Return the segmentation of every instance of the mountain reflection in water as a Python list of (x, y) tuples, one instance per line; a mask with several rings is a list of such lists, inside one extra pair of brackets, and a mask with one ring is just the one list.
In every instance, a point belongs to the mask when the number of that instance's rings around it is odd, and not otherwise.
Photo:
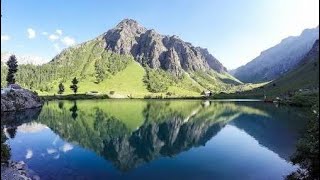
[(218, 134), (227, 124), (244, 131), (255, 139), (261, 145), (274, 152), (283, 159), (288, 160), (290, 155), (294, 152), (295, 143), (300, 131), (304, 125), (302, 119), (304, 115), (292, 108), (281, 107), (276, 108), (272, 105), (256, 102), (221, 102), (199, 101), (187, 101), (127, 100), (114, 100), (104, 101), (85, 100), (81, 101), (66, 101), (50, 102), (43, 107), (41, 111), (37, 110), (30, 110), (26, 113), (18, 115), (9, 113), (2, 115), (1, 119), (5, 119), (5, 131), (15, 129), (19, 126), (21, 132), (28, 130), (35, 131), (45, 125), (65, 141), (69, 143), (69, 148), (73, 144), (92, 151), (110, 162), (118, 169), (124, 173), (162, 157), (172, 157), (196, 147), (205, 146), (207, 142)]

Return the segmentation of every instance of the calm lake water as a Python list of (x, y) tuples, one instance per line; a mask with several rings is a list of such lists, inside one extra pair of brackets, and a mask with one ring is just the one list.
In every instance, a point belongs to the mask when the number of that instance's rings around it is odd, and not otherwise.
[(296, 108), (279, 107), (261, 102), (218, 102), (214, 101), (178, 100), (167, 101), (163, 100), (82, 100), (80, 101), (55, 101), (47, 103), (41, 110), (29, 110), (25, 112), (6, 114), (0, 118), (5, 122), (4, 132), (9, 138), (6, 143), (11, 147), (11, 159), (17, 161), (23, 161), (42, 179), (95, 179), (225, 179), (281, 179), (297, 168), (290, 163), (289, 158), (295, 150), (295, 145), (306, 120), (301, 110)]

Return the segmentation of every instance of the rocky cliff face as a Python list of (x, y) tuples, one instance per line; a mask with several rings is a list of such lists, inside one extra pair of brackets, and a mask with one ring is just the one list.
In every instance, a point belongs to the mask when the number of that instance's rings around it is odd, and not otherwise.
[(9, 111), (18, 111), (28, 109), (41, 107), (43, 104), (43, 102), (41, 100), (35, 93), (25, 89), (19, 89), (15, 90), (1, 91), (1, 113)]
[(119, 23), (116, 27), (110, 30), (102, 36), (105, 41), (105, 47), (109, 50), (121, 54), (127, 54), (131, 55), (140, 63), (156, 69), (160, 68), (173, 73), (173, 74), (180, 75), (184, 69), (184, 71), (204, 71), (212, 69), (218, 72), (226, 72), (227, 70), (216, 58), (209, 53), (207, 49), (192, 46), (192, 44), (185, 42), (176, 36), (166, 36), (159, 34), (153, 30), (148, 30), (133, 20), (129, 19), (125, 19)]
[(314, 60), (319, 60), (319, 39), (317, 39), (313, 45), (311, 49), (306, 55), (301, 62), (302, 64), (307, 62), (311, 60), (311, 61)]

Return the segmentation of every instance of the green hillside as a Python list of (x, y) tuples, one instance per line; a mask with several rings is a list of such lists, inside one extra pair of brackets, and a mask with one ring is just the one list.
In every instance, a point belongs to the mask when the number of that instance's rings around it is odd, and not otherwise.
[(319, 84), (319, 45), (317, 40), (313, 47), (310, 51), (296, 68), (277, 79), (268, 83), (257, 88), (236, 94), (230, 95), (232, 96), (263, 97), (265, 94), (267, 97), (282, 96), (289, 96), (298, 92), (303, 92), (311, 93), (318, 92)]
[(319, 57), (312, 59), (298, 68), (294, 70), (274, 81), (269, 84), (266, 88), (272, 92), (277, 93), (282, 93), (284, 92), (297, 90), (307, 88), (314, 88), (319, 86)]
[[(65, 50), (48, 63), (40, 66), (30, 65), (20, 65), (16, 77), (17, 83), (26, 88), (36, 91), (41, 95), (50, 95), (57, 94), (58, 90), (58, 86), (60, 82), (64, 84), (65, 88), (64, 94), (72, 94), (70, 87), (71, 81), (75, 76), (79, 81), (79, 86), (78, 93), (85, 93), (91, 91), (97, 91), (100, 93), (108, 94), (111, 92), (119, 97), (125, 97), (129, 96), (136, 97), (167, 95), (174, 96), (199, 96), (203, 90), (210, 90), (214, 92), (229, 91), (233, 89), (237, 85), (242, 83), (227, 73), (219, 73), (213, 70), (192, 72), (188, 72), (184, 71), (183, 75), (178, 77), (168, 72), (161, 69), (152, 69), (147, 66), (143, 66), (134, 60), (134, 58), (128, 55), (120, 55), (104, 49), (104, 40), (99, 37), (95, 39)], [(5, 79), (7, 68), (5, 64), (1, 63), (1, 87), (5, 86)]]
[(301, 89), (310, 89), (318, 88), (319, 86), (319, 49), (316, 49), (317, 44), (316, 43), (314, 47), (310, 52), (304, 59), (299, 66), (281, 77), (271, 82), (264, 87), (265, 91), (271, 94), (284, 94), (296, 91), (298, 91)]

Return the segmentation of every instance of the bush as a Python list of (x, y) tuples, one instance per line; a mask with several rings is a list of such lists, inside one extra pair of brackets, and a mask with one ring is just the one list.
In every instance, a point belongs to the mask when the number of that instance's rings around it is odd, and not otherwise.
[(151, 95), (146, 95), (145, 94), (144, 99), (151, 99), (152, 98)]
[(109, 91), (110, 95), (114, 95), (115, 93), (115, 91), (110, 91), (110, 93)]

